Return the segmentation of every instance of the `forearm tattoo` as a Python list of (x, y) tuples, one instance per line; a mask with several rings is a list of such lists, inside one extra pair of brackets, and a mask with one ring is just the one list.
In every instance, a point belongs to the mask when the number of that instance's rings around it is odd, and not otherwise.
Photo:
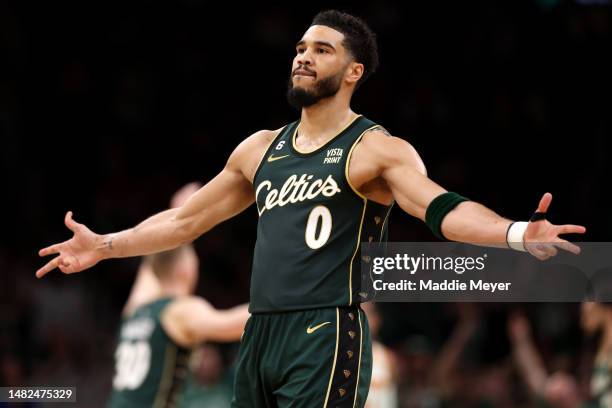
[(114, 237), (112, 235), (106, 243), (107, 247), (107, 249), (112, 251), (113, 249), (113, 241)]

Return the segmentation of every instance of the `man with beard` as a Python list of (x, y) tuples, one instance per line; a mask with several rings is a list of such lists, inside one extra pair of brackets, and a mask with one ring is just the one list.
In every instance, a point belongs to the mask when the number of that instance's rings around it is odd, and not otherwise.
[(437, 236), (451, 240), (524, 250), (543, 260), (555, 254), (558, 247), (577, 252), (576, 246), (560, 238), (560, 234), (585, 232), (584, 226), (555, 226), (543, 218), (552, 198), (547, 192), (541, 200), (532, 222), (511, 222), (482, 205), (445, 190), (426, 176), (425, 166), (414, 148), (404, 140), (391, 135), (382, 127), (351, 110), (350, 103), (354, 91), (376, 70), (378, 59), (375, 35), (361, 19), (336, 11), (320, 12), (297, 44), (287, 100), (301, 112), (301, 119), (275, 131), (262, 130), (247, 138), (234, 150), (223, 170), (179, 208), (154, 215), (136, 227), (118, 233), (99, 235), (73, 220), (71, 211), (66, 214), (65, 223), (75, 234), (71, 240), (42, 249), (39, 255), (60, 254), (36, 272), (40, 277), (57, 267), (64, 273), (74, 273), (90, 267), (103, 259), (134, 256), (162, 251), (187, 243), (255, 203), (259, 217), (251, 280), (250, 313), (241, 345), (235, 385), (234, 407), (314, 407), (364, 407), (371, 375), (371, 346), (368, 325), (360, 305), (359, 251), (361, 242), (385, 241), (390, 209), (395, 200), (404, 211), (425, 221)]

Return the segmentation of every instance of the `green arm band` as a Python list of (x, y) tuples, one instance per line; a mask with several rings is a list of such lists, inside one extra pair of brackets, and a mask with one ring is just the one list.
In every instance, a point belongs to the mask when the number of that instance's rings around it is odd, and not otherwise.
[(442, 222), (446, 215), (460, 203), (466, 201), (470, 200), (454, 192), (446, 192), (436, 197), (429, 205), (426, 211), (425, 222), (437, 238), (446, 239), (443, 235), (441, 229)]

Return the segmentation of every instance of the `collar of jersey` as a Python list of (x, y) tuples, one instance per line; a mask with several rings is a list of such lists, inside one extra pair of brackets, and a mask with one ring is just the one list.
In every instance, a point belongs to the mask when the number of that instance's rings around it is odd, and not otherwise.
[(363, 118), (363, 115), (358, 115), (343, 129), (339, 133), (333, 137), (328, 141), (321, 146), (314, 150), (309, 152), (303, 152), (298, 150), (295, 144), (295, 141), (300, 123), (300, 121), (296, 122), (294, 129), (292, 130), (291, 141), (291, 149), (296, 155), (303, 156), (310, 156), (318, 153), (322, 150), (328, 146), (334, 141), (347, 132)]

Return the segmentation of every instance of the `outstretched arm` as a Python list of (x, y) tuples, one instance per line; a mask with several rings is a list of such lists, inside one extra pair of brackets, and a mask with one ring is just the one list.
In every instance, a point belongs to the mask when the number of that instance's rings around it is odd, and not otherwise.
[[(386, 135), (382, 132), (372, 132), (363, 137), (364, 148), (370, 151), (381, 178), (386, 182), (394, 198), (402, 209), (412, 215), (425, 221), (428, 208), (434, 199), (447, 192), (444, 188), (435, 183), (426, 176), (425, 168), (416, 150), (404, 140)], [(445, 216), (441, 225), (441, 234), (449, 240), (490, 246), (507, 247), (506, 237), (511, 221), (497, 214), (483, 205), (473, 201), (464, 201), (458, 205)], [(530, 222), (524, 234), (526, 249), (535, 256), (541, 259), (557, 254), (554, 246), (576, 253), (580, 251), (578, 247), (559, 237), (559, 235), (571, 233), (585, 233), (585, 227), (574, 225), (554, 225), (546, 220)], [(537, 211), (545, 213), (552, 199), (552, 195), (546, 193), (541, 200)], [(542, 245), (538, 243), (553, 244), (555, 245)]]
[(101, 235), (94, 233), (84, 225), (73, 220), (71, 211), (66, 214), (65, 224), (75, 234), (70, 240), (44, 248), (39, 252), (40, 256), (59, 254), (37, 271), (35, 276), (40, 277), (57, 267), (64, 273), (72, 273), (84, 270), (104, 259), (145, 255), (171, 249), (192, 241), (221, 222), (241, 212), (254, 202), (254, 192), (248, 176), (255, 156), (258, 163), (262, 150), (267, 146), (269, 135), (264, 131), (253, 135), (241, 143), (232, 154), (223, 170), (214, 178), (189, 198), (182, 206), (162, 212), (146, 220), (134, 228), (111, 234)]
[(189, 347), (205, 341), (228, 342), (238, 341), (243, 333), (246, 322), (250, 315), (248, 311), (248, 305), (244, 304), (227, 310), (220, 310), (213, 308), (204, 298), (192, 296), (176, 300), (169, 305), (161, 316), (162, 325), (169, 336), (178, 344)]

